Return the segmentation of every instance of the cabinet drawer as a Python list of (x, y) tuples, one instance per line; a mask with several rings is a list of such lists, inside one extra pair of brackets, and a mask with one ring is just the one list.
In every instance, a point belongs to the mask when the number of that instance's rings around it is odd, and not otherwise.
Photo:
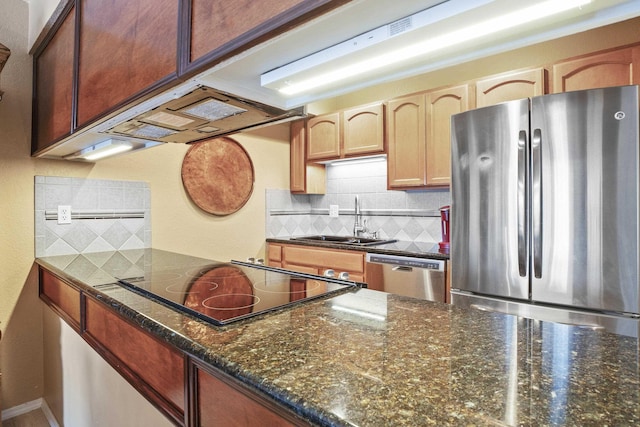
[(338, 250), (331, 250), (312, 248), (297, 246), (283, 246), (283, 255), (286, 263), (311, 266), (325, 266), (340, 271), (344, 271), (360, 273), (364, 273), (364, 253)]
[(148, 334), (128, 323), (115, 313), (97, 301), (87, 297), (86, 301), (85, 328), (85, 336), (103, 355), (108, 362), (145, 396), (168, 413), (174, 420), (181, 424), (184, 422), (185, 382), (185, 359), (178, 351), (174, 350)]
[(80, 322), (81, 318), (80, 311), (80, 292), (56, 276), (46, 270), (40, 269), (40, 295), (41, 299), (54, 308), (56, 312), (72, 326), (76, 331), (80, 331)]

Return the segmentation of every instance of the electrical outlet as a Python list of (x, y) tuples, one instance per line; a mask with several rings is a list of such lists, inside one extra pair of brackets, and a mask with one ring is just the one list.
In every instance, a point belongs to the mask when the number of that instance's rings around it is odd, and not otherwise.
[(329, 216), (334, 218), (339, 216), (339, 206), (337, 205), (330, 205), (329, 208)]
[(59, 205), (58, 207), (58, 211), (57, 220), (58, 224), (70, 224), (71, 222), (71, 206), (67, 205)]

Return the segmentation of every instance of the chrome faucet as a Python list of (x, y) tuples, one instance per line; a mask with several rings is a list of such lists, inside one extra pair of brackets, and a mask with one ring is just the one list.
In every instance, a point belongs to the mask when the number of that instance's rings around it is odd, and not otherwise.
[(357, 194), (355, 197), (355, 216), (353, 232), (353, 236), (359, 236), (366, 231), (362, 218), (361, 210), (359, 201), (359, 197)]

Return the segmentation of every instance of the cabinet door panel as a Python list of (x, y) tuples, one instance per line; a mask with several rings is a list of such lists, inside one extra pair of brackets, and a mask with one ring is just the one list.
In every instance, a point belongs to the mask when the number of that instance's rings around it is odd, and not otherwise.
[(283, 409), (261, 397), (228, 380), (223, 380), (223, 376), (212, 375), (196, 367), (197, 383), (197, 406), (198, 416), (197, 425), (204, 427), (223, 426), (249, 427), (257, 425), (278, 427), (282, 426), (309, 425), (301, 420), (295, 419)]
[(307, 163), (306, 151), (307, 147), (306, 121), (303, 120), (292, 122), (290, 126), (290, 190), (292, 193), (313, 194), (324, 194), (326, 190), (326, 179), (325, 166), (321, 164)]
[(388, 188), (393, 189), (413, 188), (426, 186), (426, 159), (425, 94), (420, 94), (389, 101), (388, 106), (388, 152)]
[(51, 40), (40, 54), (36, 57), (35, 90), (36, 101), (34, 113), (35, 131), (33, 137), (32, 152), (36, 152), (46, 147), (52, 143), (70, 134), (72, 127), (73, 62), (74, 58), (75, 8), (72, 8)]
[(62, 280), (46, 270), (40, 269), (40, 292), (41, 298), (55, 309), (55, 311), (77, 331), (80, 331), (81, 313), (80, 292)]
[(95, 0), (81, 0), (78, 97), (78, 126), (81, 127), (126, 101), (131, 99), (165, 79), (176, 77), (177, 57), (178, 0), (113, 0), (109, 1)]
[[(192, 0), (191, 37), (190, 63), (206, 54), (219, 48), (254, 29), (295, 6), (305, 1), (303, 0), (269, 0), (265, 1), (243, 0), (226, 1), (218, 0)], [(248, 35), (247, 39), (253, 39), (257, 35)]]
[(582, 57), (553, 65), (553, 92), (558, 93), (570, 91), (625, 85), (640, 84), (640, 47), (621, 49), (605, 53)]
[(450, 184), (451, 178), (450, 131), (451, 127), (450, 123), (451, 115), (465, 111), (469, 109), (469, 85), (462, 85), (456, 87), (428, 92), (426, 95), (427, 117), (426, 164), (426, 181), (428, 186), (446, 186)]
[(339, 158), (340, 154), (340, 113), (333, 113), (325, 115), (318, 116), (308, 120), (307, 125), (307, 159), (322, 159)]
[(128, 323), (102, 304), (87, 297), (86, 302), (86, 317), (85, 334), (97, 343), (95, 347), (103, 349), (103, 355), (115, 368), (147, 397), (164, 409), (176, 420), (183, 421), (185, 396), (185, 362), (183, 356), (157, 339)]
[(384, 105), (380, 103), (376, 103), (347, 110), (343, 112), (343, 133), (344, 155), (347, 156), (385, 153)]
[(526, 70), (488, 78), (480, 80), (476, 82), (476, 107), (480, 108), (486, 106), (493, 105), (504, 102), (542, 95), (546, 93), (546, 81), (544, 68), (536, 68), (538, 69)]

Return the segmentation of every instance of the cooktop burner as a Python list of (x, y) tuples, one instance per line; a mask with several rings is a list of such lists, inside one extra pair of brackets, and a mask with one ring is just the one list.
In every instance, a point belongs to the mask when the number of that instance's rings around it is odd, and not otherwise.
[(192, 315), (215, 325), (221, 325), (305, 301), (354, 289), (361, 285), (353, 282), (338, 280), (236, 261), (229, 263), (216, 263), (195, 268), (184, 268), (150, 269), (140, 277), (118, 277), (119, 283), (128, 289)]

